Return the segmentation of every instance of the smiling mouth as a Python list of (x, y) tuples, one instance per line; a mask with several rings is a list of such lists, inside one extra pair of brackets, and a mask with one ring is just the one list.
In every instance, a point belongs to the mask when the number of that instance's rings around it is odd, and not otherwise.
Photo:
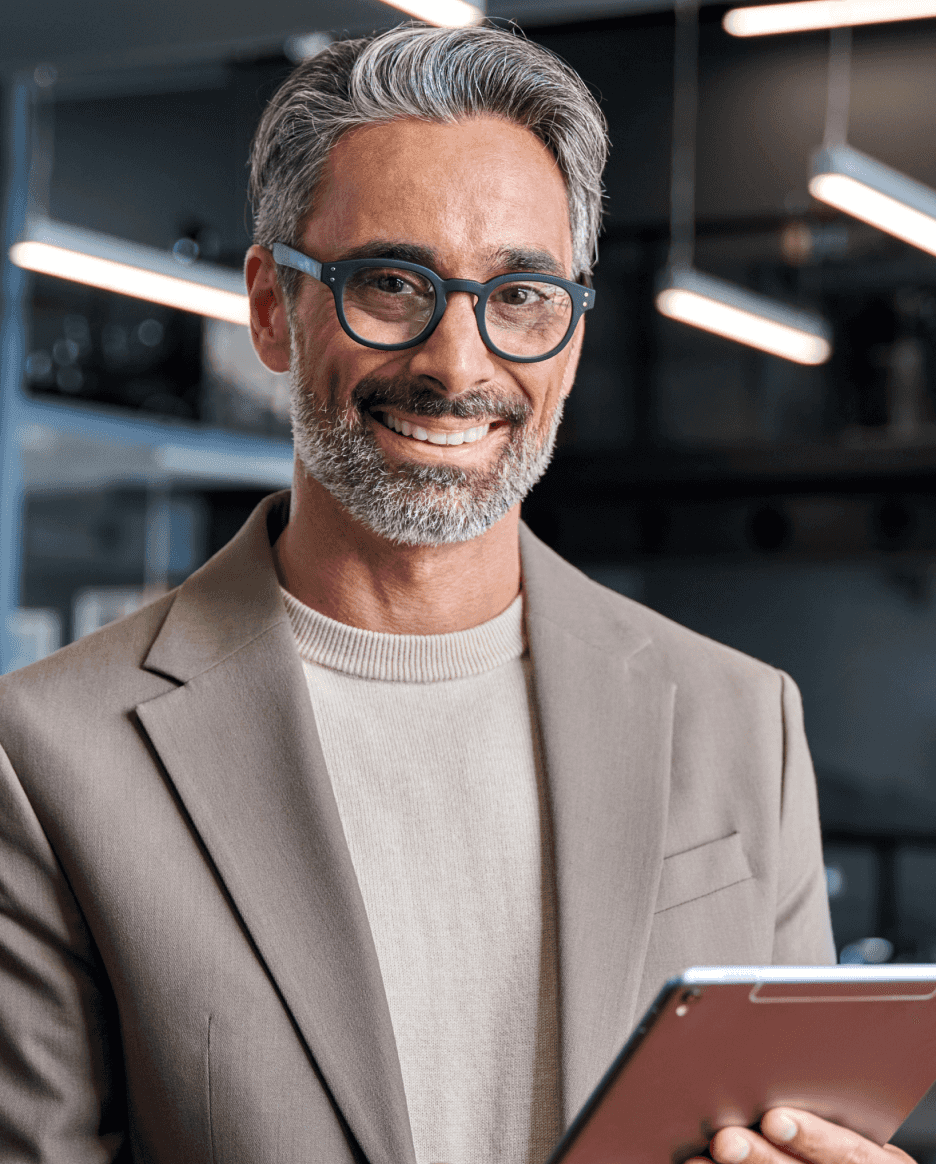
[(454, 446), (479, 442), (490, 430), (492, 422), (486, 422), (482, 424), (458, 430), (443, 430), (416, 424), (386, 411), (376, 411), (371, 414), (382, 424), (401, 436), (435, 445)]

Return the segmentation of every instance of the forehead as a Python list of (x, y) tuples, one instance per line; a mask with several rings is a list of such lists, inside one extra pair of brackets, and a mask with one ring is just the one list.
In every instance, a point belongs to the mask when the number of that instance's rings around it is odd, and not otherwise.
[(498, 118), (484, 116), (443, 124), (408, 119), (354, 130), (341, 139), (330, 154), (303, 242), (316, 257), (334, 258), (373, 239), (405, 242), (425, 247), (437, 255), (441, 266), (459, 267), (458, 275), (469, 277), (468, 265), (480, 270), (487, 256), (510, 249), (546, 250), (565, 272), (572, 270), (572, 244), (565, 181), (549, 149), (527, 129)]

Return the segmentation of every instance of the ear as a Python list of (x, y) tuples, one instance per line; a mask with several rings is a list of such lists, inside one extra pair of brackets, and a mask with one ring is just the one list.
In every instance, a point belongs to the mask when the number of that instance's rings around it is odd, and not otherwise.
[(287, 372), (290, 366), (290, 332), (284, 296), (278, 280), (276, 264), (270, 251), (258, 245), (253, 245), (248, 249), (245, 261), (245, 279), (249, 297), (251, 339), (258, 357), (266, 367), (275, 372)]

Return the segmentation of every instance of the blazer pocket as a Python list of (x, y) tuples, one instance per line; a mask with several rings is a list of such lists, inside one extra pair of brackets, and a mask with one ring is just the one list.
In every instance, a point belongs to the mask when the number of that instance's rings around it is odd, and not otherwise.
[(730, 835), (664, 858), (655, 912), (660, 912), (699, 898), (751, 878), (752, 874), (742, 847), (740, 834), (736, 832)]

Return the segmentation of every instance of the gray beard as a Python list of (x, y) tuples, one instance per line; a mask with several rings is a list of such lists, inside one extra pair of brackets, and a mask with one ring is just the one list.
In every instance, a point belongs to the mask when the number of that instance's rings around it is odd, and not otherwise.
[[(506, 399), (480, 392), (466, 393), (453, 399), (441, 397), (418, 379), (403, 377), (388, 381), (368, 376), (354, 390), (350, 407), (344, 414), (332, 400), (318, 404), (304, 382), (295, 352), (291, 380), (291, 418), (296, 452), (305, 471), (320, 484), (363, 526), (392, 543), (413, 546), (435, 546), (466, 541), (482, 535), (524, 498), (546, 470), (552, 456), (563, 409), (563, 400), (558, 403), (542, 441), (531, 427), (532, 410), (524, 398)], [(365, 417), (372, 411), (380, 411), (380, 405), (428, 418), (450, 416), (465, 419), (498, 417), (507, 420), (511, 427), (508, 439), (490, 468), (466, 470), (453, 465), (389, 464)]]

